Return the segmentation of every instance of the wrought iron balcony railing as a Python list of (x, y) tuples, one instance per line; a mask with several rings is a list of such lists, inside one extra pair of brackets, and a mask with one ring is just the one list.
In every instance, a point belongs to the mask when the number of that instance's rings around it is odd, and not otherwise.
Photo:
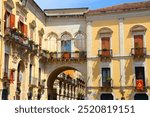
[(131, 55), (135, 58), (144, 58), (146, 55), (146, 48), (132, 48), (131, 51)]
[(33, 40), (29, 40), (26, 36), (15, 28), (14, 29), (10, 28), (6, 28), (5, 33), (5, 39), (6, 41), (21, 45), (20, 47), (27, 49), (31, 52), (35, 54), (37, 54), (38, 46)]
[(98, 55), (101, 59), (102, 61), (104, 60), (108, 61), (106, 60), (111, 60), (112, 56), (112, 49), (104, 49), (102, 50), (98, 50)]
[(5, 39), (8, 40), (12, 41), (13, 40), (19, 43), (20, 44), (21, 44), (28, 47), (28, 38), (24, 36), (24, 34), (19, 31), (15, 28), (15, 29), (10, 28), (6, 28), (5, 33)]
[(40, 54), (41, 56), (49, 60), (49, 61), (62, 60), (60, 61), (71, 60), (69, 61), (74, 60), (86, 60), (86, 52), (85, 51), (83, 52), (84, 51), (80, 52), (50, 52), (43, 50), (45, 51), (41, 51)]

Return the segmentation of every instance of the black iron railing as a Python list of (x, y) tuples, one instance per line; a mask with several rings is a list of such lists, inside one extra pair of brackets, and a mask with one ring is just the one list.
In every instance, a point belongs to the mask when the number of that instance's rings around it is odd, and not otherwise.
[(145, 57), (146, 55), (146, 48), (132, 48), (131, 51), (131, 55), (135, 57)]
[(85, 51), (83, 52), (50, 52), (43, 50), (40, 52), (40, 55), (50, 60), (86, 60), (86, 52)]

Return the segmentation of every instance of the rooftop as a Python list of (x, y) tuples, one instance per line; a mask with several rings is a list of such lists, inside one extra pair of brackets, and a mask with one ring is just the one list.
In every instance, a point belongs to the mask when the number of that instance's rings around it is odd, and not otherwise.
[(127, 3), (122, 4), (108, 7), (94, 10), (89, 10), (89, 13), (101, 13), (114, 12), (125, 11), (134, 10), (145, 9), (150, 8), (150, 1), (145, 1), (147, 2), (141, 2)]

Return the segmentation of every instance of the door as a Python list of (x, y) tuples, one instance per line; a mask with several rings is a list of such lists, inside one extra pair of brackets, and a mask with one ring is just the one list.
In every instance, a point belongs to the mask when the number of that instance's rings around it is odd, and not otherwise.
[(143, 50), (143, 35), (134, 35), (134, 42), (135, 54), (138, 55), (143, 55), (144, 51)]
[(105, 56), (110, 56), (110, 37), (103, 37), (102, 40), (102, 55)]
[(110, 75), (111, 77), (110, 72), (110, 68), (102, 68), (102, 86), (111, 86), (111, 81), (107, 80), (110, 79)]
[(145, 86), (145, 72), (144, 67), (135, 67), (135, 72), (136, 80), (143, 80), (143, 86)]

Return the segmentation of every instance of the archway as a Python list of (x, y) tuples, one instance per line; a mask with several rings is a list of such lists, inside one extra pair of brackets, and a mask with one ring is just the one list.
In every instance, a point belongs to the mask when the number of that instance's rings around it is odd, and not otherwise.
[(83, 100), (85, 96), (85, 92), (86, 86), (85, 79), (79, 71), (74, 68), (66, 66), (64, 67), (60, 67), (56, 69), (50, 74), (47, 82), (48, 90), (48, 99), (51, 100), (77, 100), (75, 99), (79, 100)]
[(23, 61), (21, 61), (18, 63), (17, 76), (17, 80), (16, 93), (16, 100), (20, 100), (20, 99), (21, 95), (20, 97), (21, 91), (21, 83), (23, 79), (23, 74), (25, 70), (25, 67)]
[(147, 94), (143, 93), (138, 93), (134, 95), (134, 100), (148, 100), (149, 99)]
[(103, 93), (105, 94), (101, 94), (100, 99), (103, 100), (114, 100), (114, 96), (110, 93)]

